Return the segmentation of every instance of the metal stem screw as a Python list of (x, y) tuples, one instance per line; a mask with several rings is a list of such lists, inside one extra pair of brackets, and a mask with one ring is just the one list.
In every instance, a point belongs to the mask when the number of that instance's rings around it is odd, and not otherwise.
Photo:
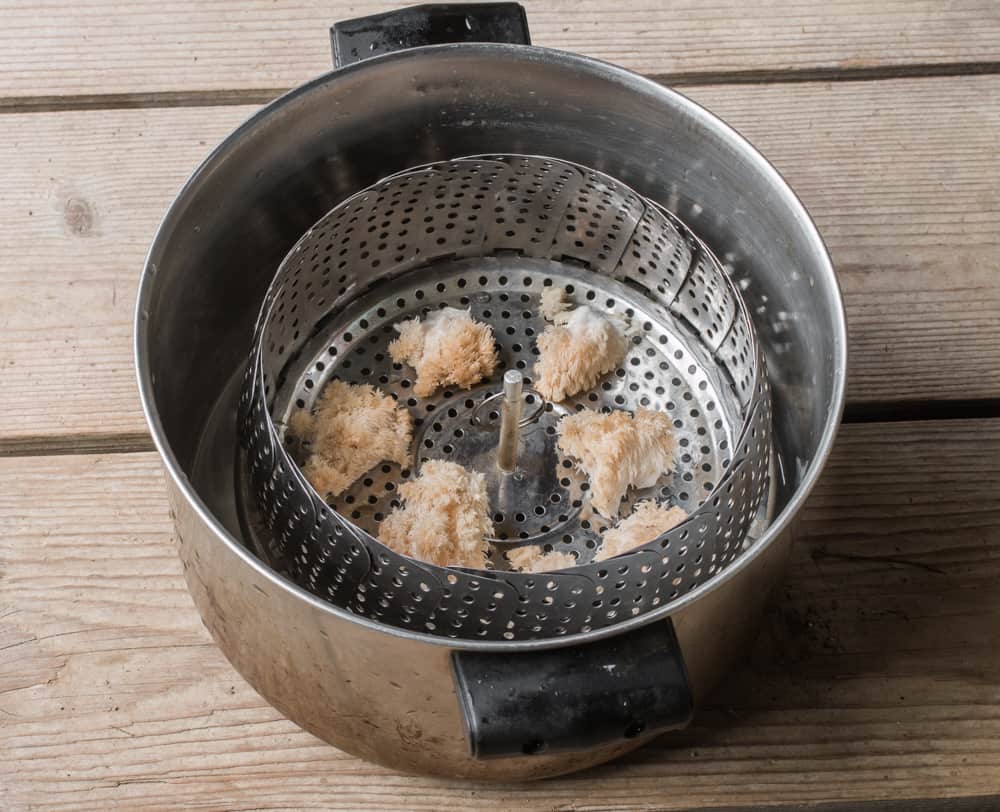
[(505, 473), (513, 473), (516, 467), (519, 441), (523, 398), (523, 376), (518, 370), (507, 370), (503, 377), (504, 396), (501, 408), (501, 421), (497, 459), (498, 467)]

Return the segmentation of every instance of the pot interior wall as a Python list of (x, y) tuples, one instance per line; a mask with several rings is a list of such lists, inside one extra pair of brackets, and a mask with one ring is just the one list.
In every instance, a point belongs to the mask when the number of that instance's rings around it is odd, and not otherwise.
[(340, 200), (392, 172), (435, 160), (488, 152), (539, 154), (573, 161), (608, 173), (678, 213), (742, 279), (768, 358), (774, 397), (776, 441), (781, 454), (779, 507), (789, 498), (815, 453), (835, 396), (835, 373), (845, 348), (834, 345), (839, 316), (835, 283), (795, 202), (775, 188), (770, 169), (687, 101), (618, 70), (572, 56), (510, 46), (461, 46), (418, 50), (381, 58), (328, 76), (289, 97), (246, 126), (209, 160), (176, 204), (153, 247), (146, 327), (155, 402), (167, 440), (185, 473), (191, 473), (201, 429), (224, 387), (244, 364), (259, 303), (281, 259), (304, 231)]

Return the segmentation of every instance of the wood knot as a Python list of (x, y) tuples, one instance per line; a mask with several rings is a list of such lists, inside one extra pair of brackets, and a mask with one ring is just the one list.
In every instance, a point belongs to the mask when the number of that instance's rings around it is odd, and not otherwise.
[(78, 235), (83, 235), (88, 233), (93, 229), (96, 217), (96, 213), (92, 205), (87, 201), (80, 198), (72, 197), (67, 200), (64, 210), (64, 217), (68, 227), (71, 232)]

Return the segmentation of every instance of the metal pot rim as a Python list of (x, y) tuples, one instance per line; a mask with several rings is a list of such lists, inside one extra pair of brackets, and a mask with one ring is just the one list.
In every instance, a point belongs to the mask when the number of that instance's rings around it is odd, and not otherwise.
[[(157, 450), (172, 481), (219, 542), (277, 588), (312, 605), (315, 609), (387, 634), (452, 649), (509, 652), (570, 646), (616, 635), (674, 614), (730, 580), (756, 560), (766, 547), (786, 529), (811, 492), (830, 454), (844, 408), (847, 364), (847, 324), (840, 287), (824, 242), (804, 206), (777, 170), (741, 134), (692, 100), (636, 73), (604, 61), (564, 51), (534, 46), (484, 43), (427, 46), (389, 53), (322, 74), (262, 107), (217, 145), (181, 188), (162, 219), (145, 258), (134, 317), (133, 348), (141, 406)], [(186, 200), (235, 143), (264, 120), (316, 90), (353, 73), (387, 61), (441, 56), (455, 56), (469, 52), (485, 52), (519, 61), (554, 63), (594, 74), (660, 99), (725, 137), (746, 160), (762, 172), (795, 212), (800, 225), (822, 260), (820, 272), (829, 277), (837, 299), (834, 303), (835, 346), (832, 404), (815, 455), (794, 494), (762, 536), (739, 560), (705, 583), (660, 608), (602, 629), (553, 639), (518, 641), (492, 641), (453, 639), (389, 626), (354, 614), (317, 597), (288, 580), (258, 559), (225, 529), (201, 499), (180, 466), (165, 435), (156, 406), (148, 361), (147, 314), (155, 273), (155, 259), (168, 238), (172, 224)]]

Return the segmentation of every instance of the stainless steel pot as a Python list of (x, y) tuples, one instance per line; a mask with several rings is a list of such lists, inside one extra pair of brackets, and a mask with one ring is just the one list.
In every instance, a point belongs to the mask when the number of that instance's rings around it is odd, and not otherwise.
[[(205, 623), (233, 665), (269, 702), (306, 729), (346, 751), (402, 770), (486, 779), (536, 778), (582, 769), (633, 749), (663, 730), (682, 725), (752, 638), (764, 603), (785, 564), (795, 517), (827, 458), (842, 411), (846, 370), (846, 327), (841, 298), (827, 252), (806, 211), (775, 170), (732, 129), (684, 97), (622, 69), (575, 55), (509, 42), (528, 39), (519, 7), (432, 8), (334, 29), (335, 51), (354, 61), (293, 91), (261, 110), (224, 141), (193, 175), (169, 209), (150, 249), (139, 290), (135, 351), (143, 407), (164, 464), (187, 582)], [(535, 641), (458, 641), (388, 627), (325, 603), (271, 570), (244, 545), (234, 504), (235, 402), (260, 302), (280, 260), (307, 228), (339, 201), (392, 172), (428, 162), (479, 153), (546, 154), (602, 170), (677, 213), (729, 265), (751, 308), (767, 358), (774, 410), (775, 518), (761, 539), (733, 565), (661, 610), (585, 634)], [(490, 36), (509, 40), (503, 44), (452, 41)], [(414, 47), (433, 36), (450, 44)], [(648, 716), (629, 716), (632, 706), (650, 709)]]

